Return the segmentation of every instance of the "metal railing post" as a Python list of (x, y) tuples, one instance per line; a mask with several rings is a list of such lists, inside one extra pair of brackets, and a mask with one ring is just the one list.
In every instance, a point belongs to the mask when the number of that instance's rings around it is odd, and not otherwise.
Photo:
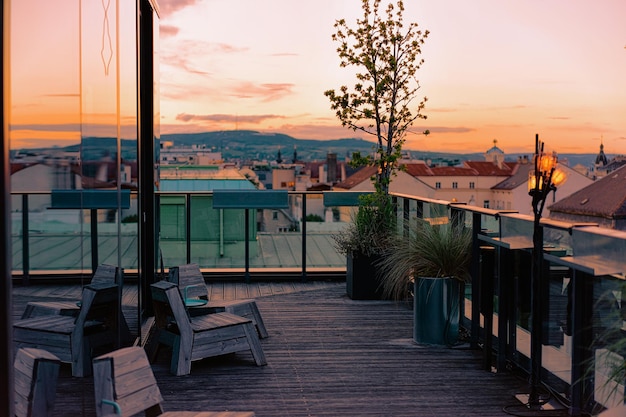
[(29, 284), (30, 272), (30, 257), (29, 234), (29, 213), (28, 194), (23, 194), (22, 198), (22, 263), (23, 267), (22, 284), (27, 285)]
[(186, 262), (187, 264), (191, 263), (191, 196), (190, 192), (185, 194), (186, 204)]
[(251, 281), (250, 270), (249, 272), (250, 264), (250, 258), (249, 241), (250, 237), (249, 226), (249, 209), (245, 209), (245, 218), (244, 237), (245, 243), (244, 241), (245, 255), (245, 282), (249, 284)]
[(90, 209), (91, 217), (90, 222), (91, 240), (91, 265), (92, 273), (96, 273), (95, 272), (99, 263), (98, 248), (98, 226), (97, 209)]
[(302, 226), (302, 282), (307, 282), (306, 265), (306, 235), (307, 237), (306, 228), (306, 218), (307, 214), (306, 195), (305, 193), (302, 193), (302, 219), (303, 217)]

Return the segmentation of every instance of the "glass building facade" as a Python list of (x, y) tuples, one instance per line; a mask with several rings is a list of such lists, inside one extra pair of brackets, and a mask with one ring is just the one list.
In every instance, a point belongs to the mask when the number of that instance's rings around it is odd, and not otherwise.
[[(143, 283), (153, 282), (156, 267), (155, 254), (154, 205), (159, 133), (158, 6), (155, 0), (56, 1), (32, 0), (2, 1), (3, 72), (2, 197), (2, 266), (5, 306), (2, 321), (3, 386), (12, 387), (11, 307), (11, 271), (17, 261), (24, 272), (23, 281), (28, 282), (30, 268), (43, 268), (56, 260), (32, 255), (25, 259), (12, 259), (12, 244), (25, 244), (18, 236), (37, 238), (21, 229), (25, 225), (36, 234), (39, 225), (74, 223), (74, 236), (105, 235), (113, 242), (105, 261), (121, 267), (126, 250), (134, 250)], [(49, 243), (58, 247), (56, 258), (72, 252), (92, 253), (91, 239), (67, 240), (59, 233)], [(88, 265), (74, 265), (88, 277), (101, 260), (95, 250)], [(11, 396), (7, 389), (0, 400), (0, 415), (11, 415)], [(125, 241), (128, 235), (138, 236), (137, 243), (130, 249)], [(11, 235), (18, 237), (18, 242), (12, 242)], [(44, 153), (38, 149), (53, 149)]]

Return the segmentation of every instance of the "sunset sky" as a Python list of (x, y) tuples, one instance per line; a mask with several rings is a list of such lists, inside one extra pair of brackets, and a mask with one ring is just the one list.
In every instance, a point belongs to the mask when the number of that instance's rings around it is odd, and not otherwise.
[[(626, 2), (622, 0), (506, 0), (405, 0), (405, 22), (415, 22), (431, 32), (423, 48), (424, 65), (418, 75), (421, 85), (420, 95), (428, 97), (425, 120), (418, 120), (412, 130), (417, 133), (429, 129), (431, 136), (413, 135), (408, 137), (407, 148), (419, 150), (482, 151), (493, 145), (493, 139), (507, 153), (532, 152), (536, 132), (549, 148), (562, 153), (596, 153), (602, 140), (608, 154), (626, 153)], [(301, 139), (354, 137), (355, 133), (339, 125), (323, 91), (355, 83), (346, 69), (340, 69), (332, 37), (334, 21), (343, 17), (350, 23), (361, 17), (361, 0), (324, 0), (308, 1), (278, 0), (159, 0), (161, 12), (161, 89), (162, 133), (241, 129), (285, 133)]]

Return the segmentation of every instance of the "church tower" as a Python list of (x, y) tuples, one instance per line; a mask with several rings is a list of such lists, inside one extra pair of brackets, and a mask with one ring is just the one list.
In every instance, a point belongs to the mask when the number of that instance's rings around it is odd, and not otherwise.
[(601, 142), (600, 146), (600, 150), (597, 156), (596, 155), (595, 165), (596, 167), (605, 166), (608, 164), (608, 160), (604, 152), (604, 146), (602, 142)]
[(504, 152), (499, 148), (497, 146), (497, 139), (493, 139), (493, 147), (489, 149), (485, 152), (485, 160), (489, 162), (493, 162), (495, 164), (500, 168), (504, 162), (505, 156)]
[(594, 179), (600, 178), (606, 176), (607, 170), (608, 160), (604, 152), (604, 147), (603, 142), (601, 137), (600, 150), (595, 160), (593, 168), (593, 175)]
[(276, 162), (279, 164), (281, 164), (283, 161), (281, 153), (281, 150), (279, 146)]

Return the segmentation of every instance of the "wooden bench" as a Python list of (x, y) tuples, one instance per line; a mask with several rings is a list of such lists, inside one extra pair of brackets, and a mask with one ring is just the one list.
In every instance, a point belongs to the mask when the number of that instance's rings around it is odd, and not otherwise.
[(267, 364), (257, 333), (251, 320), (229, 313), (213, 313), (191, 317), (184, 305), (182, 297), (176, 285), (166, 281), (161, 281), (151, 285), (151, 291), (154, 308), (156, 326), (158, 330), (158, 343), (172, 347), (172, 356), (170, 370), (174, 375), (185, 375), (190, 373), (192, 361), (232, 353), (249, 350), (258, 366)]
[(28, 348), (22, 348), (17, 351), (14, 362), (14, 371), (15, 417), (44, 417), (51, 416), (54, 408), (57, 381), (61, 362), (58, 357), (42, 349)]
[(128, 347), (95, 358), (93, 362), (96, 411), (98, 417), (113, 415), (129, 416), (144, 412), (146, 416), (179, 417), (252, 417), (256, 414), (250, 411), (244, 412), (220, 411), (211, 412), (207, 411), (200, 412), (180, 411), (163, 412), (163, 400), (145, 351), (140, 347)]
[(269, 336), (255, 300), (253, 299), (248, 299), (224, 301), (214, 301), (210, 300), (206, 283), (198, 264), (193, 263), (173, 267), (169, 269), (168, 280), (178, 285), (191, 315), (202, 314), (209, 312), (226, 312), (248, 318), (252, 321), (257, 331), (260, 338), (265, 338)]
[(28, 347), (44, 349), (54, 354), (64, 363), (72, 363), (72, 376), (83, 377), (91, 374), (91, 359), (94, 352), (100, 349), (100, 353), (120, 347), (119, 314), (121, 313), (118, 289), (117, 284), (95, 284), (84, 287), (79, 314), (75, 317), (60, 315), (39, 316), (15, 321), (13, 325), (13, 340), (16, 348)]

